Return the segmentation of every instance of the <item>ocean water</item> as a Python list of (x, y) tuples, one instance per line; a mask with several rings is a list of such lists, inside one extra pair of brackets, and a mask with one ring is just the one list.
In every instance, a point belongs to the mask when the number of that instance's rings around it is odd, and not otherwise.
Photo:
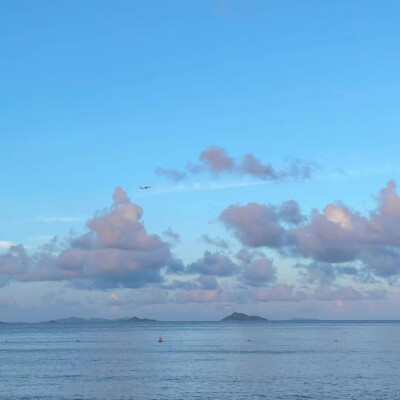
[[(280, 322), (258, 323), (224, 323), (158, 322), (143, 323), (49, 324), (0, 324), (0, 400), (45, 399), (119, 400), (124, 399), (259, 399), (400, 399), (400, 322)], [(159, 335), (164, 339), (162, 343), (157, 342)]]

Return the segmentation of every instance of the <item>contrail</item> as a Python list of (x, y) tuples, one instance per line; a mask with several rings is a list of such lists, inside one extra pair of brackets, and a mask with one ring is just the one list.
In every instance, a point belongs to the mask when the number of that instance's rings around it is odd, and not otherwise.
[(191, 191), (199, 191), (218, 190), (230, 188), (249, 187), (249, 186), (264, 185), (270, 183), (266, 181), (253, 181), (249, 182), (234, 182), (218, 184), (214, 183), (209, 183), (205, 184), (199, 183), (195, 183), (183, 185), (182, 184), (169, 187), (162, 187), (154, 189), (151, 193), (157, 194), (168, 193), (184, 192)]

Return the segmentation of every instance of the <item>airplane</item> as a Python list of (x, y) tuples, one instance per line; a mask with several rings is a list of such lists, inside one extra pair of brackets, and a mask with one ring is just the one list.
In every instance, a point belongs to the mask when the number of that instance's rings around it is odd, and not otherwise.
[(139, 186), (139, 189), (143, 189), (142, 190), (144, 189), (148, 189), (152, 187), (150, 186)]

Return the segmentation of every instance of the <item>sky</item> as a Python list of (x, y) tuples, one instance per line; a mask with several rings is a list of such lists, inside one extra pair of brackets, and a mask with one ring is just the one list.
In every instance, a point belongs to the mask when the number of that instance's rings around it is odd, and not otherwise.
[(396, 1), (260, 1), (250, 0), (154, 1), (55, 1), (1, 0), (0, 5), (0, 174), (0, 321), (37, 321), (71, 316), (116, 318), (134, 316), (168, 320), (217, 320), (236, 310), (272, 319), (303, 318), (340, 319), (400, 319), (400, 190), (399, 132), (400, 76), (400, 4)]

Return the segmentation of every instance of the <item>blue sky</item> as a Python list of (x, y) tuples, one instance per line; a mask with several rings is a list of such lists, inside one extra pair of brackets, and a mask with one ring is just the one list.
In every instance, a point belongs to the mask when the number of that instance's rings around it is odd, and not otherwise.
[[(294, 199), (305, 214), (339, 200), (364, 216), (376, 206), (374, 198), (389, 180), (399, 181), (399, 47), (398, 2), (351, 1), (321, 2), (223, 0), (219, 1), (114, 1), (3, 1), (0, 5), (1, 138), (0, 241), (5, 255), (9, 243), (22, 244), (30, 255), (54, 236), (67, 237), (71, 228), (79, 235), (86, 231), (85, 223), (99, 210), (110, 206), (115, 187), (123, 187), (132, 202), (144, 208), (143, 224), (148, 233), (161, 235), (169, 227), (181, 237), (170, 250), (187, 268), (208, 250), (222, 254), (224, 250), (212, 248), (200, 238), (205, 234), (230, 241), (229, 258), (244, 246), (218, 218), (231, 204), (277, 204)], [(318, 302), (307, 293), (315, 287), (304, 288), (308, 300), (287, 303), (221, 299), (201, 303), (181, 302), (142, 303), (141, 290), (163, 290), (173, 280), (197, 279), (194, 275), (166, 276), (166, 282), (137, 289), (123, 287), (89, 290), (71, 288), (68, 280), (24, 282), (13, 278), (0, 289), (0, 320), (64, 316), (81, 311), (89, 315), (139, 314), (162, 319), (189, 318), (193, 308), (199, 319), (209, 315), (216, 318), (233, 309), (285, 317), (298, 315), (355, 317), (368, 302), (374, 310), (364, 316), (398, 318), (397, 272), (379, 281), (379, 290), (391, 291), (385, 299), (349, 301), (337, 313), (332, 301)], [(299, 159), (313, 166), (309, 180), (265, 180), (237, 172), (192, 174), (186, 181), (173, 182), (155, 173), (157, 167), (184, 171), (187, 163), (197, 164), (200, 153), (210, 146), (221, 148), (236, 160), (249, 153), (279, 170)], [(260, 247), (267, 259), (274, 259), (278, 279), (265, 288), (280, 284), (299, 285), (296, 263), (304, 260), (297, 255), (288, 257), (267, 246)], [(354, 282), (345, 277), (343, 283), (334, 282), (332, 288), (351, 286), (355, 290), (375, 290), (377, 284)], [(106, 305), (111, 293), (129, 298), (122, 306)], [(226, 284), (236, 293), (234, 278), (217, 277), (219, 285)], [(34, 306), (27, 305), (39, 297), (52, 297), (52, 303), (39, 302)], [(141, 192), (137, 186), (151, 184), (151, 190)]]

